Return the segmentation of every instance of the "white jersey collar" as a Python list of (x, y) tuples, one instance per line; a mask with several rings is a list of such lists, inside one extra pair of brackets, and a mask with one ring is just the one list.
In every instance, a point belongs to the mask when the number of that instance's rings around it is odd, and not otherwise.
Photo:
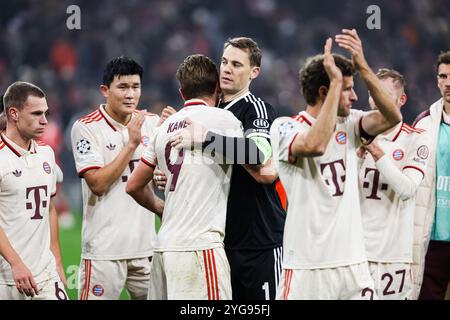
[(30, 146), (29, 150), (27, 150), (21, 147), (15, 143), (4, 134), (4, 132), (1, 132), (1, 139), (8, 148), (15, 154), (19, 157), (37, 152), (36, 143), (32, 138)]
[[(105, 104), (101, 104), (99, 108), (99, 111), (102, 116), (107, 123), (113, 130), (113, 131), (117, 131), (127, 129), (127, 126), (122, 124), (115, 120), (107, 113), (105, 108), (106, 106)], [(135, 110), (132, 115), (132, 119), (135, 115), (135, 114), (139, 112), (139, 110)]]
[(189, 99), (191, 100), (186, 100), (183, 107), (198, 106), (208, 106), (208, 104), (206, 102), (201, 99)]

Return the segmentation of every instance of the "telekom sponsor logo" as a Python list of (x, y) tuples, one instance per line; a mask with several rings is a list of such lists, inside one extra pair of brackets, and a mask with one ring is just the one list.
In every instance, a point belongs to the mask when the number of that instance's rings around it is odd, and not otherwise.
[[(41, 185), (43, 186), (30, 187), (26, 189), (26, 194), (27, 200), (31, 200), (31, 202), (26, 202), (26, 209), (28, 210), (33, 209), (33, 203), (34, 205), (34, 215), (30, 218), (33, 220), (38, 219), (42, 219), (43, 217), (41, 214), (41, 205), (44, 210), (47, 206), (47, 200), (46, 200), (41, 201), (41, 199), (46, 199), (47, 197), (47, 186), (45, 185)], [(41, 191), (43, 191), (43, 197), (41, 198)], [(32, 199), (28, 199), (31, 195)]]
[[(323, 175), (325, 170), (328, 168), (329, 169), (332, 176), (331, 181), (333, 184), (335, 188), (335, 193), (331, 196), (341, 196), (343, 193), (343, 184), (345, 181), (345, 166), (343, 158), (332, 162), (320, 164), (321, 174)], [(324, 180), (327, 185), (331, 185), (329, 179)]]

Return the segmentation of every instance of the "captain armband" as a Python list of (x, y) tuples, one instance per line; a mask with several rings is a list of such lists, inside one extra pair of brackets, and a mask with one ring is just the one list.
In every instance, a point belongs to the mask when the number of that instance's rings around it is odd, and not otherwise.
[(202, 145), (203, 155), (213, 159), (217, 164), (236, 164), (259, 165), (264, 163), (271, 157), (271, 150), (270, 143), (265, 138), (255, 137), (254, 138), (232, 137), (225, 136), (209, 131), (208, 130), (205, 140)]

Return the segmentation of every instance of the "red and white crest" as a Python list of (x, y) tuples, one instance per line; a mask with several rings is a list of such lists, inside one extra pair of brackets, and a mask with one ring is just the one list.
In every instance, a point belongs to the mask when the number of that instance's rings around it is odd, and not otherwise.
[(43, 168), (46, 173), (49, 174), (51, 173), (51, 168), (49, 164), (47, 163), (49, 162), (44, 162), (43, 164)]
[(101, 285), (97, 284), (93, 286), (92, 293), (96, 296), (102, 296), (104, 293), (104, 289)]
[(337, 132), (335, 138), (337, 143), (340, 144), (345, 144), (347, 140), (346, 132), (342, 131), (338, 131), (340, 132)]
[(393, 151), (392, 155), (394, 159), (394, 160), (399, 161), (403, 159), (404, 155), (404, 151), (400, 149), (397, 149)]

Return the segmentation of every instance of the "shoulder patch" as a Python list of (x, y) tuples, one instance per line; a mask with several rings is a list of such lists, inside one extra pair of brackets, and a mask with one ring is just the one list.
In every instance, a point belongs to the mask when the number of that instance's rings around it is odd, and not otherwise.
[(417, 150), (417, 156), (420, 158), (424, 160), (428, 158), (429, 154), (429, 150), (428, 146), (424, 145), (421, 145)]
[(280, 135), (284, 136), (293, 131), (294, 129), (294, 122), (290, 121), (286, 121), (286, 122), (281, 123), (278, 128), (278, 131)]
[(84, 138), (79, 140), (78, 140), (76, 144), (76, 148), (77, 152), (83, 155), (89, 153), (91, 149), (91, 144), (89, 140)]

